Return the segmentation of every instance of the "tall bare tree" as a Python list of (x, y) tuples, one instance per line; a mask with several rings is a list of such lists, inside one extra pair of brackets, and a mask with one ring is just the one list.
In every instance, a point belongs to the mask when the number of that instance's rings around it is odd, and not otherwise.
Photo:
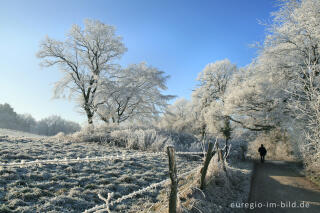
[(97, 94), (103, 78), (111, 78), (114, 66), (113, 61), (121, 56), (126, 50), (121, 38), (115, 35), (115, 31), (114, 27), (105, 24), (99, 21), (93, 20), (84, 20), (84, 29), (77, 25), (73, 25), (70, 30), (65, 41), (59, 41), (47, 37), (41, 42), (39, 51), (36, 56), (43, 60), (41, 65), (47, 67), (58, 66), (64, 75), (60, 81), (55, 83), (54, 97), (58, 98), (68, 93), (70, 98), (75, 98), (79, 103), (80, 107), (86, 114), (89, 125), (93, 124), (93, 117), (98, 107), (99, 103), (94, 100)]

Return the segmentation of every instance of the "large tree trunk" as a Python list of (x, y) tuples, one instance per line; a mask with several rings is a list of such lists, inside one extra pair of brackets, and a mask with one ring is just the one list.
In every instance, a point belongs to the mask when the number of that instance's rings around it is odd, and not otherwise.
[(88, 115), (88, 124), (90, 125), (94, 124), (93, 123), (92, 117), (89, 117)]
[(93, 116), (93, 113), (91, 111), (87, 111), (87, 116), (89, 128), (88, 129), (91, 135), (92, 134), (94, 133)]
[(87, 117), (88, 123), (90, 126), (93, 125), (93, 117), (94, 113), (88, 108), (86, 107), (85, 109)]

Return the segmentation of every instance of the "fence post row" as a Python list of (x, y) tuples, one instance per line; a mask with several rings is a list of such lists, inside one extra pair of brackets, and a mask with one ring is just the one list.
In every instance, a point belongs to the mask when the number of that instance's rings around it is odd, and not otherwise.
[(201, 170), (200, 187), (200, 188), (202, 191), (205, 187), (205, 179), (207, 172), (207, 171), (210, 161), (211, 160), (215, 153), (213, 150), (214, 146), (214, 144), (210, 142), (208, 148), (204, 163), (203, 168)]
[(177, 213), (178, 201), (178, 196), (177, 198), (178, 192), (178, 181), (176, 165), (175, 158), (175, 152), (174, 147), (168, 145), (167, 150), (169, 161), (169, 173), (171, 181), (171, 188), (169, 200), (169, 213)]

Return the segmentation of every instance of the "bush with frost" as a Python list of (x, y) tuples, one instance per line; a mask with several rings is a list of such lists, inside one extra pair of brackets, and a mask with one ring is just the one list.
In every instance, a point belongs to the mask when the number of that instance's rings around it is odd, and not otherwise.
[(200, 151), (199, 141), (196, 137), (191, 134), (181, 132), (177, 132), (172, 130), (162, 129), (155, 127), (139, 126), (135, 126), (130, 124), (126, 125), (112, 125), (103, 125), (95, 127), (93, 131), (85, 128), (81, 131), (75, 133), (71, 135), (65, 137), (65, 140), (68, 140), (76, 142), (80, 142), (84, 141), (91, 142), (100, 142), (107, 143), (113, 145), (130, 149), (139, 150), (164, 151), (165, 147), (169, 145), (173, 145), (177, 151)]

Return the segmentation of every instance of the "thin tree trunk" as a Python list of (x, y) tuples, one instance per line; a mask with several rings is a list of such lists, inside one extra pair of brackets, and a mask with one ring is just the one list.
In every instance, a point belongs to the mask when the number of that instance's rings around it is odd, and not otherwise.
[(201, 170), (200, 187), (201, 190), (204, 190), (205, 186), (205, 179), (207, 172), (207, 171), (210, 161), (215, 153), (213, 151), (214, 145), (213, 143), (209, 143), (208, 151), (207, 152), (203, 167)]

